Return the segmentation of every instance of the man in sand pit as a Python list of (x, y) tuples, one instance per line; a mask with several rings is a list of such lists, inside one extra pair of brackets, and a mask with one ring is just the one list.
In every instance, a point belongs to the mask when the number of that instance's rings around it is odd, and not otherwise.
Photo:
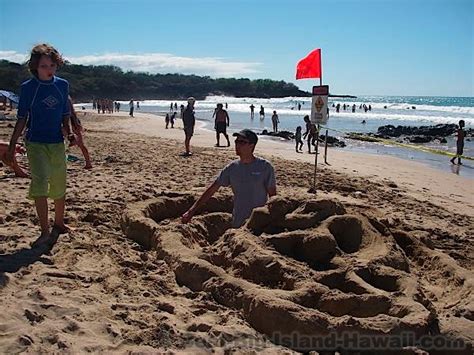
[(222, 170), (215, 181), (211, 184), (201, 196), (182, 217), (182, 223), (188, 223), (200, 206), (206, 203), (221, 186), (231, 186), (234, 194), (234, 201), (232, 226), (235, 228), (242, 226), (247, 218), (251, 215), (253, 209), (265, 205), (269, 197), (276, 195), (276, 180), (273, 166), (266, 160), (255, 156), (254, 151), (258, 138), (256, 134), (249, 129), (245, 129), (232, 135), (236, 137), (235, 144), (235, 150), (240, 159), (233, 161)]
[(194, 109), (194, 105), (195, 101), (194, 97), (189, 97), (187, 100), (188, 104), (186, 108), (183, 112), (183, 121), (185, 136), (185, 151), (184, 156), (189, 156), (193, 153), (190, 152), (190, 142), (192, 135), (193, 137), (195, 122)]

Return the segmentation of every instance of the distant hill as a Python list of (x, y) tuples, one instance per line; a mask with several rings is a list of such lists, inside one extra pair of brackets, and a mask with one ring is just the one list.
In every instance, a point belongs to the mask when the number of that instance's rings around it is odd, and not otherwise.
[[(262, 98), (296, 96), (307, 97), (312, 95), (307, 92), (299, 90), (297, 86), (291, 83), (266, 79), (252, 80), (248, 79), (222, 78), (213, 79), (207, 76), (186, 75), (178, 74), (152, 74), (132, 72), (123, 72), (119, 67), (107, 65), (101, 66), (91, 66), (77, 65), (68, 63), (58, 71), (58, 75), (70, 81), (71, 96), (80, 101), (88, 101), (94, 98), (110, 98), (116, 100), (128, 100), (132, 98), (137, 100), (154, 99), (183, 99), (192, 95), (198, 99), (203, 99), (209, 95), (223, 95), (239, 97), (257, 97)], [(26, 66), (0, 59), (0, 89), (12, 91), (19, 94), (19, 85), (30, 76)]]

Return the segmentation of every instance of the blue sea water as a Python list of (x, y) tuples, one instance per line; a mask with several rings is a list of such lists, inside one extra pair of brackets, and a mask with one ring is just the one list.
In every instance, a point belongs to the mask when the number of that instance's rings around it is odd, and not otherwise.
[[(405, 159), (419, 161), (441, 170), (448, 171), (454, 171), (458, 174), (474, 178), (474, 160), (464, 160), (464, 165), (459, 169), (453, 169), (447, 156), (375, 143), (371, 143), (349, 140), (344, 138), (344, 134), (348, 132), (376, 132), (379, 126), (391, 124), (392, 125), (414, 126), (433, 125), (441, 123), (452, 123), (456, 124), (462, 119), (466, 122), (466, 128), (474, 128), (474, 97), (433, 97), (411, 96), (361, 96), (354, 99), (344, 98), (329, 98), (330, 118), (323, 131), (327, 128), (330, 135), (343, 139), (347, 143), (347, 148), (335, 148), (377, 154), (385, 154), (392, 155)], [(196, 118), (205, 122), (208, 129), (213, 129), (213, 120), (212, 115), (217, 103), (228, 104), (227, 108), (230, 118), (230, 132), (236, 131), (247, 127), (258, 133), (265, 129), (272, 130), (271, 116), (273, 111), (277, 111), (280, 122), (279, 129), (295, 132), (297, 126), (305, 127), (303, 120), (304, 115), (310, 114), (311, 98), (292, 97), (263, 99), (257, 98), (240, 98), (220, 96), (209, 96), (204, 100), (197, 101), (195, 105)], [(170, 100), (148, 100), (140, 102), (140, 111), (159, 114), (164, 114), (170, 111)], [(437, 149), (455, 152), (455, 136), (448, 138), (448, 144), (430, 143), (425, 146)], [(465, 144), (464, 155), (474, 157), (474, 142), (467, 138)], [(339, 103), (342, 107), (345, 103), (349, 108), (336, 113), (334, 106)], [(264, 106), (266, 115), (264, 119), (260, 119), (258, 113), (260, 105)], [(255, 118), (251, 120), (249, 107), (252, 103), (255, 107)], [(367, 112), (359, 108), (362, 104), (371, 105), (372, 110)], [(180, 104), (186, 105), (186, 101), (172, 101), (178, 103), (178, 116)], [(123, 108), (128, 110), (128, 102), (121, 102)], [(356, 104), (356, 112), (352, 113), (350, 107)], [(301, 110), (298, 110), (298, 104), (301, 104)]]

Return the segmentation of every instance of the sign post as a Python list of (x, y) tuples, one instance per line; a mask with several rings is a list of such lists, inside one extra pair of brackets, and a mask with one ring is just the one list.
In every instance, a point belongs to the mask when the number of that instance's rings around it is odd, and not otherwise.
[(328, 105), (329, 85), (321, 85), (319, 86), (313, 86), (312, 95), (311, 117), (310, 119), (313, 124), (317, 125), (315, 155), (315, 160), (313, 182), (312, 186), (308, 192), (312, 193), (316, 193), (316, 184), (317, 168), (319, 140), (319, 132), (321, 124), (326, 124), (328, 120)]

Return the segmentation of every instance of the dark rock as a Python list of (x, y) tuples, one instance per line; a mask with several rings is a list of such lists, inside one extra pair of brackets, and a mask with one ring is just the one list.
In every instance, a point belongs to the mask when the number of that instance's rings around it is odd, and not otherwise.
[(294, 139), (294, 134), (293, 132), (285, 131), (281, 131), (276, 133), (274, 132), (270, 132), (266, 130), (261, 131), (261, 135), (266, 135), (270, 136), (283, 138), (287, 140)]
[(401, 135), (408, 136), (427, 136), (434, 137), (438, 136), (445, 137), (451, 135), (457, 131), (457, 124), (439, 124), (434, 126), (422, 126), (418, 127), (406, 126), (398, 126), (388, 125), (382, 126), (378, 128), (377, 134), (381, 136), (396, 137), (400, 137)]

